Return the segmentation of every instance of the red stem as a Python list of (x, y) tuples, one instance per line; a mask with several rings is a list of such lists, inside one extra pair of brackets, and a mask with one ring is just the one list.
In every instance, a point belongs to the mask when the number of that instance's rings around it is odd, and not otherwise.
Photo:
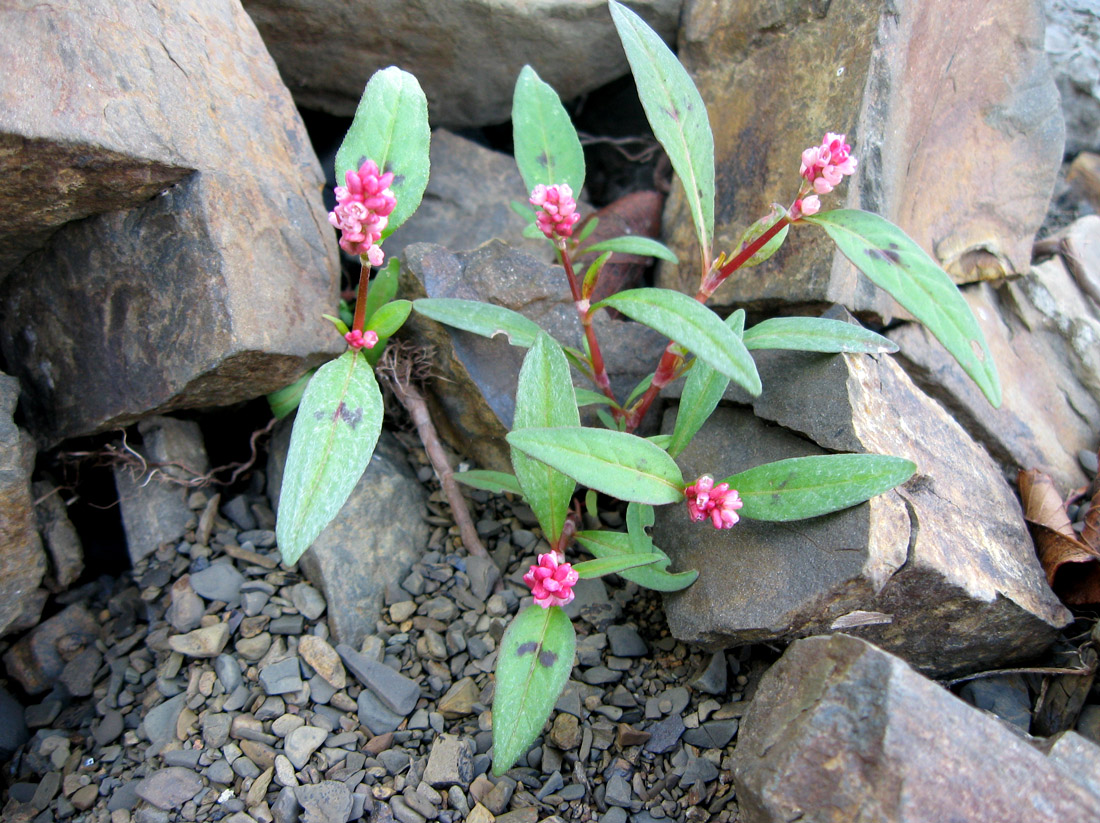
[(604, 394), (614, 403), (613, 410), (618, 410), (618, 405), (611, 387), (605, 364), (592, 322), (593, 318), (587, 301), (583, 297), (581, 287), (573, 268), (564, 240), (559, 238), (558, 247), (575, 305), (587, 340), (594, 381)]
[(362, 266), (357, 292), (355, 311), (353, 321), (352, 330), (362, 332), (364, 327), (366, 306), (369, 286), (370, 270), (369, 264), (364, 262)]

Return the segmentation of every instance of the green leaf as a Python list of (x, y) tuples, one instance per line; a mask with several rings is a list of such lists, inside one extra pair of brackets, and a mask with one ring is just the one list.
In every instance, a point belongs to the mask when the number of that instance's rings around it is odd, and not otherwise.
[[(742, 236), (739, 251), (745, 248), (787, 214), (786, 210), (781, 204), (772, 204), (772, 211), (752, 224)], [(776, 253), (786, 239), (790, 226), (785, 226), (770, 240), (753, 255), (743, 263), (742, 267), (754, 267), (764, 262)]]
[(413, 309), (421, 315), (456, 328), (490, 338), (503, 333), (511, 345), (528, 348), (532, 346), (541, 330), (537, 324), (515, 311), (479, 301), (448, 298), (423, 298), (413, 302)]
[(626, 515), (627, 532), (630, 538), (633, 552), (638, 553), (651, 552), (655, 550), (652, 541), (646, 529), (652, 526), (655, 521), (654, 507), (646, 504), (632, 502), (628, 504)]
[(613, 401), (602, 393), (582, 388), (576, 388), (574, 389), (578, 407), (590, 405), (612, 405)]
[(598, 508), (598, 493), (594, 490), (588, 489), (585, 494), (585, 509), (590, 517), (598, 519), (599, 515)]
[(404, 323), (412, 310), (412, 303), (407, 300), (396, 300), (383, 305), (374, 313), (366, 324), (366, 329), (374, 331), (378, 334), (380, 339), (392, 336)]
[[(673, 458), (683, 451), (713, 412), (722, 398), (729, 383), (728, 378), (697, 358), (688, 373), (679, 405), (672, 435), (667, 449)], [(743, 332), (745, 311), (740, 309), (730, 315), (723, 323), (739, 338)]]
[(714, 228), (714, 143), (706, 109), (699, 93), (687, 72), (657, 34), (636, 14), (613, 0), (609, 8), (633, 73), (640, 99), (655, 136), (667, 153), (675, 171), (682, 181), (703, 254), (709, 258)]
[(679, 262), (677, 256), (667, 247), (658, 241), (646, 237), (636, 236), (621, 236), (596, 243), (584, 249), (582, 253), (597, 252), (614, 252), (654, 257), (675, 263)]
[(637, 384), (628, 397), (626, 401), (626, 406), (633, 402), (636, 398), (641, 396), (650, 386), (654, 377), (654, 373), (650, 373)]
[(294, 382), (267, 395), (269, 405), (275, 418), (281, 420), (293, 412), (299, 405), (301, 398), (317, 369), (315, 368), (308, 371)]
[(510, 445), (572, 477), (583, 485), (622, 500), (659, 504), (682, 501), (684, 483), (680, 469), (666, 452), (643, 438), (623, 432), (577, 427), (557, 427), (553, 428), (532, 428), (513, 431), (506, 436)]
[(595, 304), (593, 308), (611, 307), (665, 335), (695, 353), (697, 357), (756, 396), (761, 393), (761, 383), (755, 364), (738, 335), (711, 310), (687, 295), (666, 289), (641, 288), (617, 293)]
[(341, 318), (331, 315), (323, 314), (322, 317), (330, 321), (334, 326), (340, 335), (344, 336), (348, 334), (350, 330), (346, 323)]
[(899, 228), (877, 215), (859, 210), (833, 210), (802, 219), (823, 227), (844, 255), (871, 280), (890, 294), (937, 338), (985, 394), (992, 406), (999, 407), (1001, 402), (1001, 388), (991, 353), (973, 313), (949, 276), (911, 239)]
[(399, 280), (400, 262), (397, 258), (391, 257), (383, 268), (379, 270), (369, 284), (364, 320), (369, 323), (375, 312), (382, 306), (393, 300), (397, 292)]
[(373, 371), (365, 359), (350, 351), (321, 367), (313, 377), (302, 399), (294, 425), (281, 490), (276, 533), (283, 560), (288, 565), (294, 564), (336, 515), (350, 495), (370, 461), (382, 424), (383, 402)]
[(455, 472), (453, 476), (456, 481), (468, 486), (497, 494), (510, 493), (522, 497), (522, 491), (518, 481), (514, 475), (504, 472), (485, 470), (470, 470), (463, 472)]
[(597, 417), (608, 430), (623, 430), (620, 422), (615, 420), (609, 412), (603, 408), (597, 408), (595, 411)]
[(658, 434), (652, 435), (646, 437), (647, 440), (666, 451), (668, 450), (668, 446), (671, 441), (671, 435), (667, 434)]
[(584, 155), (578, 136), (570, 118), (553, 88), (539, 78), (534, 69), (527, 65), (520, 71), (515, 88), (512, 111), (514, 154), (522, 177), (529, 193), (538, 185), (568, 184), (577, 197), (580, 193), (584, 183), (585, 171)]
[(515, 617), (502, 638), (495, 673), (495, 691), (492, 711), (493, 773), (498, 776), (507, 771), (531, 745), (540, 733), (571, 673), (575, 650), (576, 639), (572, 623), (560, 607), (543, 608), (537, 605), (531, 605)]
[[(652, 546), (652, 551), (659, 555), (659, 559), (652, 564), (622, 571), (621, 576), (642, 586), (657, 591), (668, 592), (679, 591), (691, 585), (698, 578), (698, 571), (692, 570), (673, 574), (665, 571), (671, 562), (667, 555), (656, 546)], [(624, 533), (602, 530), (596, 531), (581, 531), (576, 534), (577, 541), (597, 558), (615, 557), (633, 554), (632, 536)]]
[(744, 332), (743, 340), (747, 349), (782, 349), (830, 353), (849, 352), (859, 353), (896, 352), (899, 348), (894, 342), (863, 327), (842, 321), (823, 318), (799, 317), (780, 317), (765, 320)]
[[(579, 427), (580, 421), (568, 363), (559, 345), (548, 334), (540, 333), (525, 357), (519, 375), (513, 426), (514, 431), (561, 426)], [(562, 532), (575, 486), (573, 478), (512, 448), (511, 455), (513, 467), (526, 501), (534, 513), (548, 542), (555, 546)]]
[(426, 99), (416, 78), (411, 74), (393, 66), (376, 72), (367, 84), (350, 128), (337, 153), (335, 163), (336, 180), (343, 186), (346, 171), (358, 169), (365, 160), (373, 160), (383, 172), (393, 172), (395, 176), (391, 188), (396, 198), (396, 205), (389, 217), (384, 237), (406, 221), (420, 204), (428, 180), (430, 135)]
[(610, 574), (617, 574), (626, 570), (658, 563), (662, 560), (662, 556), (652, 552), (642, 554), (634, 553), (608, 557), (572, 564), (572, 569), (578, 573), (580, 579), (596, 578)]
[(574, 239), (577, 244), (582, 243), (589, 237), (599, 224), (599, 219), (594, 214), (582, 219), (579, 224), (580, 228), (579, 231), (575, 232)]
[(595, 287), (602, 269), (613, 253), (609, 251), (602, 254), (588, 266), (582, 282), (582, 295), (586, 300), (591, 295)]
[(517, 214), (524, 219), (527, 224), (534, 224), (536, 220), (536, 212), (529, 204), (520, 202), (512, 199), (509, 204), (511, 209)]
[(915, 464), (903, 458), (873, 454), (836, 454), (787, 459), (755, 467), (724, 479), (740, 496), (744, 503), (738, 514), (746, 518), (770, 521), (789, 521), (805, 519), (840, 510), (859, 504), (908, 480), (916, 470)]

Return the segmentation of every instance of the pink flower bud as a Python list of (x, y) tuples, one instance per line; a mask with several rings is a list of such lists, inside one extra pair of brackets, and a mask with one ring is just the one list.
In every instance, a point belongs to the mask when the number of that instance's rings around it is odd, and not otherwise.
[(820, 209), (821, 204), (817, 195), (810, 195), (795, 202), (791, 215), (791, 219), (797, 219), (802, 216), (810, 216), (816, 214)]
[(350, 348), (357, 351), (363, 348), (371, 349), (378, 343), (378, 336), (376, 332), (372, 331), (363, 332), (359, 330), (351, 330), (344, 336)]
[(728, 482), (715, 485), (712, 476), (704, 475), (686, 488), (684, 492), (690, 516), (693, 521), (701, 522), (709, 518), (716, 529), (730, 528), (740, 520), (737, 510), (744, 506), (737, 491), (730, 488)]
[[(814, 192), (819, 195), (830, 193), (840, 182), (844, 176), (854, 174), (858, 161), (850, 155), (851, 147), (844, 142), (846, 136), (833, 133), (826, 133), (820, 146), (811, 147), (803, 151), (801, 157), (800, 175), (808, 182), (812, 184)], [(804, 214), (812, 214), (804, 210)]]
[(539, 555), (537, 564), (532, 565), (522, 579), (531, 588), (535, 603), (544, 608), (566, 605), (574, 599), (572, 588), (579, 580), (579, 574), (572, 569), (571, 565), (560, 561), (554, 551)]
[(334, 191), (338, 203), (329, 216), (330, 223), (341, 231), (340, 247), (350, 254), (366, 257), (372, 266), (381, 266), (384, 256), (378, 244), (396, 205), (396, 199), (389, 187), (395, 177), (391, 171), (382, 175), (375, 161), (366, 160), (357, 171), (350, 170), (345, 173), (346, 186), (337, 186)]
[(552, 240), (558, 237), (571, 237), (574, 225), (580, 220), (580, 214), (576, 211), (577, 205), (570, 187), (566, 184), (546, 186), (539, 183), (533, 190), (528, 202), (539, 210), (536, 214), (536, 223), (545, 236)]

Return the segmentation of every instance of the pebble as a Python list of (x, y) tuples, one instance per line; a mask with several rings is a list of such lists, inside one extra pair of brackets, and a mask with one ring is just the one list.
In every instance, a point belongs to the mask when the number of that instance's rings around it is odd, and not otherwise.
[(549, 736), (549, 743), (564, 751), (568, 751), (577, 748), (581, 741), (581, 734), (578, 718), (571, 714), (559, 713), (554, 719)]
[(136, 791), (141, 798), (161, 810), (168, 810), (177, 808), (197, 795), (203, 788), (202, 778), (194, 772), (182, 767), (167, 767), (156, 771), (142, 781)]
[(301, 785), (293, 790), (298, 803), (302, 808), (301, 823), (330, 823), (347, 820), (352, 808), (351, 790), (342, 782), (331, 780), (324, 780), (314, 785)]
[(203, 659), (216, 657), (222, 652), (230, 636), (230, 629), (227, 623), (220, 622), (215, 625), (204, 627), (182, 635), (176, 635), (169, 638), (168, 642), (171, 649), (188, 657)]
[(348, 646), (342, 644), (335, 648), (347, 667), (362, 685), (372, 690), (376, 695), (391, 711), (404, 717), (410, 714), (420, 696), (419, 684), (391, 668), (368, 658)]
[(645, 751), (655, 754), (661, 754), (669, 751), (678, 743), (685, 730), (685, 726), (682, 717), (677, 713), (661, 720), (647, 729), (650, 733), (650, 738), (644, 745)]
[(456, 735), (440, 734), (433, 742), (423, 778), (429, 785), (436, 789), (456, 786), (467, 787), (472, 779), (472, 759), (469, 746), (466, 741)]
[(446, 719), (456, 719), (473, 713), (475, 704), (480, 697), (480, 690), (472, 677), (466, 677), (454, 683), (438, 702), (439, 713)]
[(328, 737), (328, 733), (323, 729), (308, 725), (304, 725), (290, 731), (286, 736), (284, 742), (284, 753), (296, 770), (300, 770), (305, 767), (312, 755)]
[(302, 659), (322, 678), (334, 689), (339, 690), (344, 689), (346, 685), (346, 674), (338, 653), (323, 639), (314, 635), (304, 635), (299, 639), (298, 652)]
[(326, 608), (326, 603), (322, 595), (313, 587), (306, 583), (300, 583), (290, 588), (291, 601), (300, 614), (308, 620), (317, 620), (324, 612)]
[(218, 601), (230, 604), (239, 602), (240, 591), (245, 579), (230, 561), (213, 563), (206, 568), (191, 575), (190, 582), (191, 588), (199, 595), (208, 601)]
[(300, 675), (300, 665), (297, 657), (290, 657), (262, 668), (259, 672), (259, 681), (267, 695), (278, 695), (298, 692), (304, 685)]
[(612, 625), (607, 628), (606, 635), (612, 654), (619, 657), (630, 658), (642, 657), (648, 654), (648, 648), (645, 642), (633, 626), (625, 625)]

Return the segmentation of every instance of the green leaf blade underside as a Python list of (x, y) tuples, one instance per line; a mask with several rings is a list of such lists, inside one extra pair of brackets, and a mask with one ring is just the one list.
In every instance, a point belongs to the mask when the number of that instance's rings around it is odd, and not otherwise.
[(578, 427), (516, 429), (506, 436), (510, 445), (568, 475), (581, 484), (619, 499), (659, 505), (683, 500), (683, 479), (679, 467), (665, 451), (647, 440), (624, 432)]
[(463, 472), (455, 472), (453, 476), (456, 481), (468, 486), (484, 490), (496, 494), (511, 493), (522, 498), (522, 491), (518, 481), (514, 475), (503, 472), (487, 470), (471, 470)]
[(687, 72), (664, 42), (638, 15), (616, 2), (610, 2), (610, 11), (633, 73), (640, 99), (655, 136), (665, 150), (683, 185), (701, 248), (708, 259), (714, 232), (714, 201), (715, 197), (714, 142), (706, 108), (698, 91)]
[[(518, 380), (513, 430), (556, 427), (579, 427), (580, 419), (567, 360), (559, 345), (548, 334), (540, 333), (524, 359)], [(513, 448), (511, 452), (512, 464), (524, 498), (534, 513), (548, 542), (555, 546), (562, 532), (575, 486), (573, 478)]]
[(661, 333), (693, 352), (700, 359), (756, 396), (761, 393), (761, 382), (755, 364), (739, 335), (711, 310), (685, 294), (666, 289), (640, 288), (617, 293), (595, 304), (594, 308), (611, 307)]
[(358, 169), (365, 160), (373, 160), (383, 172), (393, 172), (395, 177), (391, 187), (397, 203), (389, 217), (385, 237), (409, 218), (419, 205), (428, 181), (430, 135), (426, 99), (417, 79), (411, 74), (393, 66), (376, 72), (367, 84), (350, 128), (336, 155), (335, 168), (337, 185), (344, 185), (346, 171)]
[[(682, 590), (694, 583), (698, 576), (698, 571), (692, 570), (673, 574), (666, 571), (670, 561), (667, 555), (656, 546), (652, 546), (652, 551), (660, 556), (653, 564), (625, 570), (619, 573), (622, 577), (639, 585), (656, 591), (671, 592)], [(632, 536), (624, 533), (604, 530), (577, 532), (576, 540), (596, 558), (620, 557), (636, 553)]]
[(294, 425), (281, 490), (276, 532), (282, 558), (287, 565), (294, 564), (335, 516), (346, 501), (368, 465), (381, 429), (383, 413), (383, 401), (372, 369), (365, 358), (350, 351), (321, 367), (313, 377), (302, 399)]
[(831, 353), (865, 353), (896, 352), (899, 348), (894, 342), (872, 331), (850, 323), (824, 318), (800, 317), (779, 317), (765, 320), (744, 332), (743, 340), (747, 349), (779, 349)]
[(886, 291), (933, 334), (981, 389), (993, 407), (1000, 407), (1001, 390), (995, 364), (977, 321), (959, 290), (944, 270), (899, 228), (877, 215), (859, 210), (833, 210), (802, 219), (823, 227), (845, 256), (874, 283)]
[(571, 673), (576, 645), (575, 631), (570, 620), (560, 607), (543, 608), (533, 604), (517, 615), (502, 637), (496, 668), (496, 684), (492, 710), (493, 770), (495, 775), (502, 775), (524, 754), (540, 733)]
[(512, 112), (514, 153), (519, 170), (529, 193), (538, 185), (568, 184), (575, 197), (579, 197), (585, 179), (585, 164), (583, 150), (575, 128), (556, 91), (539, 77), (533, 68), (527, 64), (520, 72), (515, 87)]
[(675, 263), (679, 262), (674, 252), (666, 246), (658, 241), (650, 238), (639, 236), (621, 236), (596, 243), (584, 249), (582, 253), (597, 252), (613, 252), (653, 257)]
[[(729, 383), (728, 378), (697, 358), (688, 373), (678, 408), (673, 432), (667, 450), (674, 458), (687, 447), (720, 402)], [(739, 338), (743, 332), (745, 311), (740, 309), (730, 315), (724, 322)]]
[(280, 420), (288, 416), (297, 408), (306, 389), (317, 369), (311, 369), (292, 383), (267, 395), (269, 405), (275, 418)]
[(450, 326), (489, 338), (504, 333), (511, 345), (530, 349), (541, 330), (538, 325), (523, 315), (509, 309), (478, 301), (449, 298), (422, 298), (413, 302), (413, 309), (419, 314)]
[(916, 470), (915, 464), (903, 458), (873, 454), (838, 454), (793, 458), (762, 465), (723, 479), (739, 493), (744, 504), (738, 513), (745, 518), (769, 521), (791, 521), (814, 517), (854, 506), (907, 481)]
[(388, 338), (398, 331), (410, 314), (412, 307), (411, 301), (405, 300), (394, 300), (379, 307), (364, 326), (368, 330), (375, 331), (381, 339)]

